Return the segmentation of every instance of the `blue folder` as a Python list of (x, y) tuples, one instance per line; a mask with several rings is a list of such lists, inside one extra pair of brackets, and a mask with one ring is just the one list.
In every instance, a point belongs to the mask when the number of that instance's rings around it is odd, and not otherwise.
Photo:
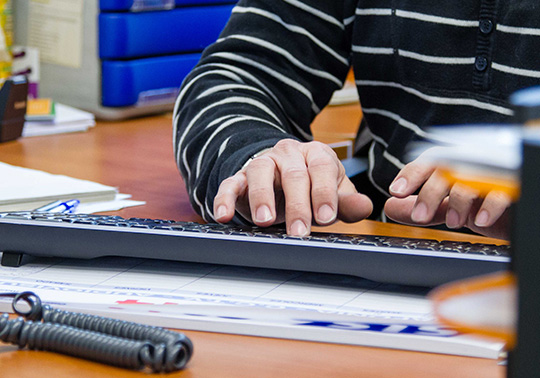
[(140, 106), (156, 103), (173, 103), (178, 93), (179, 87), (186, 76), (200, 59), (200, 53), (184, 54), (120, 61), (102, 61), (102, 105), (109, 107)]
[(233, 5), (208, 6), (181, 8), (165, 11), (144, 12), (134, 13), (129, 12), (121, 13), (101, 13), (99, 17), (99, 53), (101, 59), (122, 59), (188, 52), (199, 52), (216, 40), (230, 17)]
[(100, 0), (100, 11), (127, 11), (135, 9), (139, 10), (150, 9), (148, 10), (161, 9), (169, 9), (172, 2), (175, 7), (195, 5), (203, 5), (223, 3), (231, 4), (236, 3), (236, 0), (173, 0), (175, 1), (167, 0)]

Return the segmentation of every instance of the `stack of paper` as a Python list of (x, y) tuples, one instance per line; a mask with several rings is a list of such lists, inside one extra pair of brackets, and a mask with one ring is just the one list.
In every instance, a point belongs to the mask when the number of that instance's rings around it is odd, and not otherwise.
[[(426, 289), (377, 283), (356, 277), (313, 273), (167, 261), (108, 257), (89, 260), (39, 258), (18, 268), (0, 267), (0, 292), (20, 292), (28, 290), (37, 294), (45, 302), (56, 308), (111, 317), (165, 327), (358, 345), (470, 356), (497, 359), (503, 351), (504, 344), (498, 341), (479, 339), (456, 331), (438, 323), (434, 317), (430, 300), (426, 296)], [(0, 311), (10, 311), (9, 299), (0, 297)]]
[(28, 120), (25, 123), (22, 135), (24, 137), (47, 135), (72, 132), (85, 131), (89, 128), (95, 126), (95, 119), (94, 114), (62, 104), (56, 103), (54, 105), (54, 116), (52, 119)]
[(351, 81), (346, 81), (344, 85), (341, 89), (335, 91), (328, 105), (340, 105), (358, 103), (359, 101), (359, 97), (357, 89), (355, 83)]
[(32, 210), (57, 200), (64, 200), (77, 199), (82, 202), (109, 201), (115, 200), (117, 193), (117, 189), (113, 187), (104, 185), (90, 181), (78, 179), (61, 175), (56, 175), (36, 170), (9, 165), (4, 163), (0, 163), (0, 177), (4, 178), (0, 182), (0, 211), (15, 211)]

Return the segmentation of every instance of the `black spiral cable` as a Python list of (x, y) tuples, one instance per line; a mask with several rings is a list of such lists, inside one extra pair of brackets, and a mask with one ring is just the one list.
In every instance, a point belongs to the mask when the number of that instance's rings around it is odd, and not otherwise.
[[(0, 341), (6, 342), (31, 349), (51, 351), (131, 369), (139, 370), (146, 367), (155, 372), (170, 372), (184, 368), (190, 359), (193, 352), (193, 346), (189, 338), (182, 334), (161, 328), (92, 315), (71, 312), (54, 309), (48, 305), (42, 305), (40, 298), (31, 291), (21, 293), (0, 293), (4, 297), (13, 297), (12, 307), (14, 312), (22, 317), (10, 320), (8, 314), (0, 315)], [(21, 307), (21, 302), (25, 302), (30, 309), (24, 311)]]

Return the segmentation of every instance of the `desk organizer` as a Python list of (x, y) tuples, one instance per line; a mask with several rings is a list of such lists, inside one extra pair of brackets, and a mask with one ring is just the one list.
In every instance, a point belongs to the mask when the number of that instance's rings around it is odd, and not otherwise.
[[(40, 97), (50, 97), (59, 102), (92, 112), (100, 119), (115, 120), (172, 110), (180, 85), (187, 74), (197, 63), (204, 48), (216, 40), (230, 16), (235, 0), (87, 0), (82, 3), (82, 60), (77, 68), (41, 60), (39, 92)], [(28, 25), (32, 22), (31, 1), (17, 0), (15, 8), (15, 37), (17, 45), (28, 45), (29, 37)]]

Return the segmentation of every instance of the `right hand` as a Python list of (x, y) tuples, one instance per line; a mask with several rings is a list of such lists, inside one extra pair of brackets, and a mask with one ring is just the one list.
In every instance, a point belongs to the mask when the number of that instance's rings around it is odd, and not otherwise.
[(358, 193), (354, 185), (345, 174), (345, 169), (332, 149), (325, 144), (318, 142), (309, 142), (303, 143), (290, 139), (280, 141), (272, 148), (250, 161), (248, 165), (234, 175), (226, 179), (221, 183), (214, 201), (214, 218), (221, 223), (226, 223), (232, 220), (235, 210), (258, 226), (267, 227), (285, 221), (288, 235), (305, 236), (310, 233), (312, 221), (319, 225), (330, 225), (338, 219), (347, 222), (355, 222), (368, 217), (374, 208), (368, 196)]

